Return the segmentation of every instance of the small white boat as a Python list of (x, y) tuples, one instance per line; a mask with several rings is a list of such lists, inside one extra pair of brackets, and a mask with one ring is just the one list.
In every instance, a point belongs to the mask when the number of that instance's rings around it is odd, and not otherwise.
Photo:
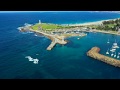
[(115, 51), (117, 49), (113, 48), (112, 51)]
[(116, 48), (120, 48), (119, 46), (116, 46)]
[(109, 51), (114, 52), (115, 52), (115, 49), (112, 49)]
[(108, 43), (110, 43), (108, 38), (107, 44)]
[(114, 46), (114, 48), (119, 48), (119, 46)]
[(108, 50), (106, 53), (107, 54), (109, 54)]
[(114, 46), (117, 46), (117, 43), (113, 43)]
[(113, 45), (112, 48), (117, 49), (115, 48), (119, 48), (119, 46)]
[(111, 56), (115, 55), (113, 54), (112, 52)]
[(32, 57), (28, 56), (25, 57), (26, 59), (27, 57), (29, 61), (34, 61)]
[(116, 57), (116, 53), (115, 51), (114, 57)]
[(117, 43), (115, 38), (115, 43), (112, 44), (115, 46), (117, 46)]
[(118, 53), (117, 58), (119, 58), (120, 56), (119, 55), (120, 53)]
[(108, 50), (110, 49), (108, 49), (106, 53), (107, 54), (109, 54)]
[(32, 63), (37, 64), (38, 64), (38, 61), (40, 60), (36, 59), (32, 59), (35, 61)]
[(76, 38), (79, 39), (81, 38)]
[(119, 55), (116, 57), (119, 58)]

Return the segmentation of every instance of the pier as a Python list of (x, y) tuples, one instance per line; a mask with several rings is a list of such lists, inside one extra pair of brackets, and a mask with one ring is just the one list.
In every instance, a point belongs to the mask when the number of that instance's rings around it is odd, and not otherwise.
[(42, 32), (43, 31), (34, 30), (30, 28), (28, 29), (29, 28), (25, 29), (27, 28), (22, 28), (21, 30), (20, 28), (20, 32), (22, 30), (23, 32), (24, 30), (24, 32), (29, 30), (30, 31), (41, 34), (49, 38), (52, 42), (51, 43), (47, 48), (47, 50), (51, 50), (57, 43), (60, 44), (64, 45), (65, 44), (68, 42), (63, 39), (66, 37), (62, 36), (54, 35)]
[[(28, 32), (26, 31), (30, 32), (28, 31), (38, 33), (45, 36), (51, 40), (52, 42), (51, 43), (47, 48), (47, 50), (52, 50), (53, 47), (57, 44), (61, 44), (62, 45), (67, 44), (67, 41), (63, 40), (67, 37), (74, 36), (78, 36), (82, 37), (88, 35), (86, 34), (80, 33), (80, 31), (83, 31), (78, 27), (66, 28), (63, 26), (59, 26), (59, 27), (63, 27), (61, 28), (57, 28), (58, 26), (55, 25), (51, 24), (43, 24), (45, 23), (41, 24), (40, 20), (39, 19), (39, 24), (36, 24), (37, 26), (34, 25), (33, 27), (33, 25), (25, 24), (25, 26), (17, 28), (22, 32)], [(41, 26), (40, 25), (43, 25), (44, 27), (44, 28)], [(54, 33), (52, 32), (51, 31), (51, 30), (55, 32)]]
[(104, 62), (108, 64), (116, 67), (120, 67), (120, 60), (115, 59), (101, 54), (99, 53), (100, 49), (100, 48), (97, 47), (93, 47), (92, 49), (87, 52), (87, 56), (89, 56), (97, 60)]
[(60, 44), (64, 45), (65, 44), (68, 42), (64, 40), (64, 36), (53, 35), (42, 32), (38, 31), (30, 30), (32, 31), (43, 35), (47, 37), (52, 40), (51, 44), (47, 47), (47, 50), (51, 50), (57, 43)]
[(51, 42), (51, 43), (47, 48), (47, 50), (51, 50), (56, 44), (56, 42)]

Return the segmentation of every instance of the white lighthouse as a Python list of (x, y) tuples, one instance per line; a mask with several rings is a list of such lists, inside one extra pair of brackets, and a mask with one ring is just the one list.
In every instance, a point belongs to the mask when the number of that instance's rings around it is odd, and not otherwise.
[(41, 20), (39, 20), (39, 24), (41, 24)]

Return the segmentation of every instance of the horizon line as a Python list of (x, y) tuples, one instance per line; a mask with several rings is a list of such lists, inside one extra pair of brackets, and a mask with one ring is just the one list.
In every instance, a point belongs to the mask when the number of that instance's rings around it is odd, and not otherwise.
[(120, 12), (120, 11), (0, 11), (0, 13), (14, 13), (27, 12)]

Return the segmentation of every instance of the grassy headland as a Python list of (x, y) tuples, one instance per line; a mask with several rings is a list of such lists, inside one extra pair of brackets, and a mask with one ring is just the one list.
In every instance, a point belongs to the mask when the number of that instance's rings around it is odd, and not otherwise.
[(56, 24), (46, 23), (42, 23), (40, 24), (38, 23), (32, 26), (33, 31), (34, 30), (41, 30), (39, 29), (49, 31), (55, 31), (57, 29), (62, 29), (69, 28), (73, 28), (75, 26), (65, 26)]
[(103, 21), (101, 25), (93, 25), (92, 28), (94, 28), (98, 30), (111, 31), (115, 32), (119, 30), (120, 24), (120, 19), (112, 19), (114, 20), (109, 20)]

